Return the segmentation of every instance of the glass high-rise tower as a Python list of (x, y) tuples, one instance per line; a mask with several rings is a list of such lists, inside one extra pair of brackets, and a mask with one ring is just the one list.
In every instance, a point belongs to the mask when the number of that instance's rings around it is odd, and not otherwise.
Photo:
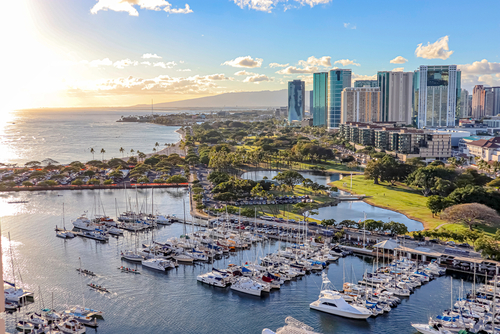
[(347, 87), (351, 87), (351, 77), (352, 71), (349, 69), (335, 69), (329, 71), (328, 79), (329, 83), (328, 92), (328, 108), (327, 123), (328, 129), (338, 128), (341, 121), (341, 94), (343, 89)]
[(459, 104), (461, 95), (461, 74), (456, 65), (432, 66), (421, 65), (419, 69), (415, 71), (414, 80), (414, 95), (413, 99), (415, 119), (418, 128), (429, 127), (451, 127), (455, 126), (457, 118), (457, 105)]
[(288, 122), (297, 121), (302, 121), (305, 111), (305, 82), (300, 80), (294, 80), (288, 82)]
[(311, 103), (312, 107), (313, 126), (327, 126), (328, 104), (328, 72), (323, 72), (321, 73), (313, 73), (313, 98)]

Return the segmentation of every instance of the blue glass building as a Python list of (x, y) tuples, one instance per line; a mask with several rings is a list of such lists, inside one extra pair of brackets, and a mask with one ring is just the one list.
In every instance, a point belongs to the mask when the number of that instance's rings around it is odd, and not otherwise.
[(328, 72), (324, 72), (320, 73), (313, 73), (313, 91), (312, 108), (313, 126), (327, 126), (328, 104)]
[(341, 94), (343, 89), (347, 87), (351, 87), (351, 77), (352, 71), (349, 69), (335, 69), (329, 71), (328, 80), (329, 80), (328, 95), (328, 108), (327, 123), (328, 129), (338, 128), (340, 124), (341, 118)]
[(305, 82), (300, 80), (295, 80), (288, 82), (288, 122), (298, 121), (302, 121), (305, 111)]

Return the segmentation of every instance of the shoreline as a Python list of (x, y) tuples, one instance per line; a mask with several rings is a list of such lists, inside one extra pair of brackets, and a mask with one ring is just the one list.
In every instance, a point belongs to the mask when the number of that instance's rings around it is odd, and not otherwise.
[[(423, 224), (423, 229), (421, 230), (427, 230), (432, 228), (428, 225), (431, 225), (427, 222), (421, 219), (410, 215), (405, 212), (392, 208), (382, 205), (376, 204), (369, 200), (369, 197), (365, 197), (365, 198), (361, 200), (368, 204), (373, 206), (376, 207), (392, 211), (402, 214), (408, 218), (419, 222)], [(346, 192), (353, 195), (360, 195), (353, 191), (351, 191), (341, 186), (334, 185), (334, 181), (328, 184), (328, 185), (337, 187), (338, 189)]]

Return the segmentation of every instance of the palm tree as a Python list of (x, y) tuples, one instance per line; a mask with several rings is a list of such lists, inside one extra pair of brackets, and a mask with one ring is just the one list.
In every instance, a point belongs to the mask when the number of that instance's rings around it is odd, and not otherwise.
[(119, 150), (122, 155), (122, 159), (123, 157), (124, 150), (122, 146)]
[(106, 152), (103, 147), (100, 152), (102, 155), (102, 159), (104, 162), (104, 153)]
[(157, 141), (155, 144), (155, 147), (158, 147), (160, 145)]
[(132, 154), (135, 152), (134, 149), (131, 149), (130, 152)]
[(90, 150), (90, 152), (93, 156), (93, 161), (94, 159), (94, 155), (95, 151), (92, 147)]
[(153, 152), (156, 152), (156, 148), (153, 148)]

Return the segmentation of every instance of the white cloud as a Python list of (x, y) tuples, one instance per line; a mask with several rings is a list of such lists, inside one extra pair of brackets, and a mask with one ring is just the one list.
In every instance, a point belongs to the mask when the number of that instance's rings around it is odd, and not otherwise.
[(372, 76), (366, 75), (360, 75), (353, 73), (352, 72), (352, 77), (353, 81), (364, 80), (377, 80), (377, 75), (370, 75)]
[(320, 58), (316, 58), (313, 56), (310, 57), (306, 60), (308, 61), (301, 60), (298, 62), (301, 66), (305, 67), (309, 65), (312, 66), (317, 66), (330, 67), (331, 65), (331, 57), (327, 56), (324, 56)]
[(256, 75), (256, 73), (248, 72), (245, 70), (241, 70), (243, 71), (239, 71), (234, 74), (237, 76), (251, 76)]
[(220, 81), (233, 80), (222, 74), (214, 74), (203, 76), (198, 75), (187, 77), (171, 77), (167, 75), (162, 75), (152, 78), (147, 79), (130, 76), (114, 79), (103, 79), (95, 81), (82, 82), (78, 82), (71, 85), (68, 94), (76, 96), (89, 96), (116, 95), (114, 96), (125, 95), (164, 94), (206, 94), (219, 93), (221, 87), (215, 82)]
[(176, 71), (183, 72), (189, 72), (192, 70), (190, 69), (180, 69)]
[(269, 78), (267, 75), (261, 74), (263, 75), (256, 74), (252, 76), (247, 76), (249, 77), (245, 78), (243, 82), (252, 82), (257, 84), (261, 82), (268, 81), (273, 81), (273, 78)]
[(342, 24), (344, 25), (344, 28), (349, 29), (355, 29), (357, 28), (355, 24), (347, 23)]
[[(300, 6), (309, 5), (311, 8), (317, 5), (330, 3), (333, 0), (233, 0), (234, 3), (244, 10), (246, 8), (270, 13), (281, 2), (287, 4), (283, 5), (283, 10), (286, 11), (292, 8), (299, 8)], [(289, 4), (288, 1), (294, 1), (298, 4), (297, 6)]]
[(168, 13), (175, 14), (185, 14), (193, 12), (192, 11), (187, 3), (184, 8), (172, 8), (172, 5), (168, 1), (162, 0), (96, 0), (98, 1), (92, 8), (90, 13), (95, 14), (102, 10), (109, 10), (121, 12), (126, 12), (132, 16), (138, 16), (139, 14), (135, 6), (138, 6), (142, 9), (158, 11), (162, 10)]
[(315, 6), (315, 5), (324, 4), (330, 3), (332, 0), (296, 0), (298, 1), (302, 4), (300, 5), (309, 5), (311, 8)]
[(448, 45), (449, 37), (445, 36), (432, 43), (428, 42), (427, 46), (422, 46), (422, 43), (418, 44), (418, 45), (415, 51), (415, 55), (422, 58), (429, 59), (443, 59), (443, 60), (447, 59), (452, 55), (454, 51), (449, 51), (449, 47)]
[(144, 59), (155, 58), (161, 59), (163, 57), (156, 55), (158, 54), (145, 53), (147, 54), (144, 54), (140, 57)]
[(399, 68), (395, 68), (391, 71), (396, 72), (403, 72), (404, 71), (404, 67), (397, 67)]
[(165, 69), (168, 68), (172, 68), (177, 65), (174, 61), (170, 61), (172, 62), (159, 62), (153, 63), (153, 66), (156, 67), (160, 67)]
[(294, 74), (309, 73), (313, 73), (318, 71), (318, 67), (314, 66), (307, 66), (303, 68), (299, 68), (295, 66), (289, 66), (276, 72), (278, 74)]
[(122, 69), (129, 66), (136, 66), (138, 65), (138, 61), (132, 61), (129, 59), (122, 59), (124, 60), (115, 61), (113, 64), (113, 66), (117, 68)]
[(402, 64), (407, 62), (408, 60), (401, 56), (397, 56), (397, 57), (391, 60), (390, 63), (397, 64)]
[(336, 61), (335, 60), (334, 64), (341, 64), (343, 66), (352, 65), (356, 66), (360, 66), (360, 64), (359, 63), (355, 63), (353, 60), (345, 59), (341, 59)]
[(232, 60), (226, 61), (220, 65), (226, 65), (234, 67), (243, 67), (252, 68), (261, 67), (263, 60), (264, 59), (258, 58), (253, 59), (251, 56), (244, 56), (246, 57), (241, 56), (243, 57), (238, 57)]
[(484, 59), (483, 60), (474, 62), (472, 64), (468, 64), (458, 65), (458, 67), (463, 73), (470, 74), (491, 74), (500, 73), (500, 63), (490, 62), (488, 60)]
[(150, 66), (151, 64), (152, 66), (151, 62), (147, 61), (144, 61), (139, 64)]
[(303, 81), (304, 81), (306, 85), (314, 84), (313, 83), (313, 76), (309, 75), (299, 75), (298, 78), (299, 78)]
[(472, 90), (473, 86), (480, 84), (490, 86), (500, 86), (500, 63), (493, 62), (483, 59), (484, 60), (473, 62), (472, 64), (468, 64), (458, 65), (458, 67), (462, 73), (462, 87), (465, 87), (467, 89)]
[(289, 66), (289, 63), (285, 64), (274, 63), (270, 63), (269, 66), (270, 68), (281, 67), (285, 67)]

